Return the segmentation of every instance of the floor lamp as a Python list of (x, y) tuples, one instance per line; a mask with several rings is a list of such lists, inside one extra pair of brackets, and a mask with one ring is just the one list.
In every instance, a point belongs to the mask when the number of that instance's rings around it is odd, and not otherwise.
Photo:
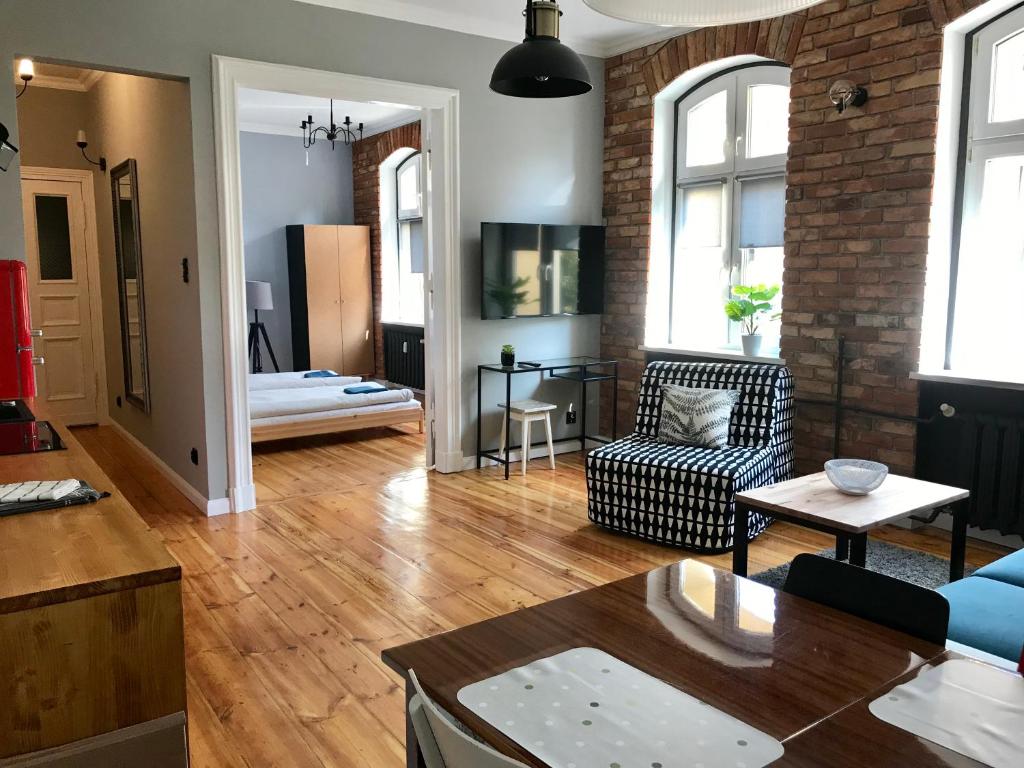
[(263, 373), (262, 353), (260, 343), (260, 337), (262, 337), (276, 372), (281, 372), (279, 367), (264, 324), (260, 322), (258, 314), (260, 310), (273, 310), (272, 287), (269, 282), (257, 281), (246, 281), (246, 294), (247, 308), (254, 311), (254, 320), (249, 324), (248, 345), (248, 350), (252, 360), (252, 373)]

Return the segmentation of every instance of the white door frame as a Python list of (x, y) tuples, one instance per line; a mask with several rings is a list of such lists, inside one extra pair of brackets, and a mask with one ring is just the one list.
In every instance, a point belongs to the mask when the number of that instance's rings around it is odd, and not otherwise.
[[(247, 376), (248, 367), (239, 139), (236, 90), (243, 87), (363, 102), (380, 101), (423, 108), (424, 153), (435, 147), (441, 159), (434, 169), (429, 203), (437, 228), (429, 237), (431, 271), (425, 288), (434, 306), (433, 326), (427, 328), (428, 412), (428, 438), (434, 437), (436, 469), (445, 473), (462, 470), (461, 359), (461, 251), (459, 181), (459, 92), (450, 89), (377, 79), (287, 65), (212, 55), (217, 174), (220, 203), (221, 283), (229, 494), (232, 511), (238, 512), (254, 508), (256, 503), (252, 469)], [(435, 393), (433, 413), (429, 409), (432, 388)]]
[(82, 194), (85, 222), (85, 239), (87, 271), (86, 276), (90, 298), (91, 330), (96, 380), (96, 411), (99, 424), (109, 423), (105, 347), (105, 339), (103, 329), (103, 305), (101, 293), (100, 262), (97, 228), (97, 214), (94, 185), (95, 181), (93, 172), (88, 170), (26, 166), (21, 166), (21, 180), (56, 181), (80, 184)]

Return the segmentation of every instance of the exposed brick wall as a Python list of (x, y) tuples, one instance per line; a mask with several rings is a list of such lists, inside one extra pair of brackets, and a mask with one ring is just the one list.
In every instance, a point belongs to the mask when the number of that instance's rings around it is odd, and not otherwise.
[[(643, 342), (652, 190), (653, 96), (690, 67), (749, 52), (792, 65), (790, 148), (788, 159), (782, 354), (796, 377), (798, 396), (824, 398), (834, 395), (837, 336), (847, 337), (846, 400), (855, 405), (905, 415), (917, 414), (917, 386), (908, 374), (916, 368), (920, 336), (930, 202), (934, 168), (942, 26), (981, 2), (977, 0), (833, 0), (799, 13), (763, 22), (702, 29), (606, 60), (604, 211), (608, 228), (608, 296), (602, 328), (602, 353), (622, 360), (619, 431), (630, 431), (644, 357), (637, 347)], [(916, 429), (904, 421), (846, 416), (841, 437), (841, 453), (884, 461), (901, 474), (913, 472)], [(799, 406), (796, 429), (798, 471), (816, 471), (831, 454), (832, 426), (829, 408)], [(837, 115), (826, 94), (832, 81), (848, 78), (869, 90), (868, 104)]]
[(420, 122), (416, 121), (367, 138), (354, 142), (352, 164), (353, 180), (354, 224), (370, 226), (372, 284), (374, 320), (375, 376), (384, 377), (383, 348), (383, 337), (381, 319), (382, 293), (380, 208), (380, 182), (379, 165), (396, 150), (405, 147), (421, 150), (421, 135)]

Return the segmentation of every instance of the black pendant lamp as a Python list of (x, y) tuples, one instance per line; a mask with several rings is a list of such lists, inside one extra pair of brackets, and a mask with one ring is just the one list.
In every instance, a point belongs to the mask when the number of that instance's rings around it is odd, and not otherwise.
[(554, 98), (580, 95), (593, 89), (589, 74), (583, 62), (577, 54), (559, 41), (559, 21), (562, 14), (556, 2), (548, 0), (527, 0), (525, 15), (526, 19), (526, 36), (523, 42), (505, 53), (495, 67), (490, 83), (491, 90), (504, 95), (528, 98)]

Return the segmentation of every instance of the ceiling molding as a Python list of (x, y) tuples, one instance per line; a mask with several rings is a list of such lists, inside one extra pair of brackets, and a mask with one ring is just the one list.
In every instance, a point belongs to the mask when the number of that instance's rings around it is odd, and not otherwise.
[[(239, 131), (282, 136), (294, 138), (298, 140), (302, 138), (301, 128), (297, 127), (293, 129), (276, 124), (257, 121), (239, 121)], [(365, 131), (362, 138), (368, 138), (412, 122), (417, 122), (416, 118), (410, 120), (408, 115), (400, 115), (391, 120), (376, 123)]]
[[(40, 72), (38, 70), (45, 66), (37, 64), (37, 74), (32, 79), (29, 83), (29, 87), (46, 88), (78, 92), (88, 92), (99, 80), (106, 73), (99, 70), (82, 69), (77, 71), (77, 75), (57, 75)], [(25, 82), (15, 73), (13, 82), (20, 87)]]
[[(429, 8), (399, 0), (296, 0), (300, 2), (400, 21), (511, 42), (519, 43), (523, 40), (522, 22), (516, 11), (511, 13), (510, 21), (494, 21), (452, 12)], [(643, 39), (638, 44), (628, 39), (639, 37), (635, 34), (604, 44), (574, 37), (565, 24), (561, 40), (580, 54), (604, 58), (644, 45), (681, 34), (684, 30), (677, 28), (671, 29), (652, 27), (653, 40)], [(510, 12), (514, 7), (518, 12), (518, 5), (510, 4)], [(640, 38), (647, 38), (643, 33)]]
[(666, 41), (692, 31), (691, 28), (681, 27), (666, 28), (662, 27), (654, 27), (651, 31), (623, 36), (616, 41), (608, 43), (603, 49), (602, 58), (608, 58), (646, 46)]

